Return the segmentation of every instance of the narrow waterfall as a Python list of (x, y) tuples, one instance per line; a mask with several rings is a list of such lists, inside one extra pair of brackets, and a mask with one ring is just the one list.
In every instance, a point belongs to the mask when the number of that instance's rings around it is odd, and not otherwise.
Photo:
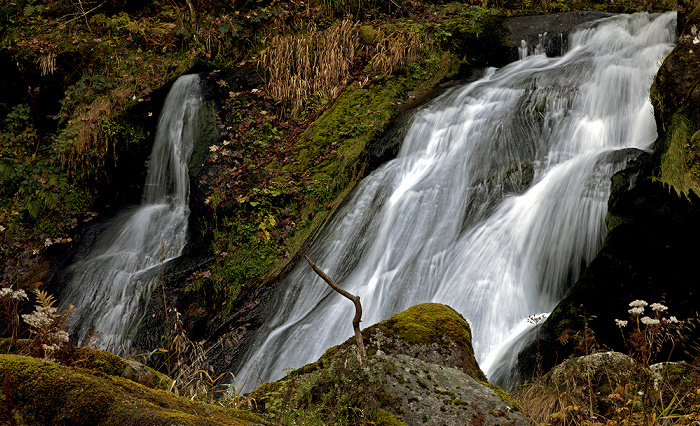
[[(513, 339), (527, 327), (528, 316), (550, 312), (601, 246), (606, 231), (604, 223), (611, 174), (623, 167), (629, 148), (647, 149), (657, 136), (648, 93), (652, 78), (675, 41), (675, 12), (661, 15), (639, 14), (607, 18), (579, 28), (570, 34), (569, 49), (562, 57), (529, 56), (498, 70), (489, 70), (483, 79), (444, 94), (417, 114), (396, 159), (382, 166), (360, 183), (349, 200), (308, 253), (311, 259), (345, 289), (362, 297), (364, 328), (418, 303), (433, 301), (451, 305), (471, 323), (476, 358), (488, 376)], [(333, 291), (302, 261), (280, 285), (275, 312), (261, 328), (235, 375), (244, 392), (281, 377), (286, 369), (316, 360), (326, 349), (352, 336), (353, 305)]]
[(198, 131), (197, 115), (202, 98), (201, 83), (198, 75), (189, 75), (178, 78), (166, 98), (159, 120), (151, 155), (141, 205), (123, 213), (113, 220), (84, 258), (69, 267), (71, 278), (61, 296), (63, 305), (73, 304), (76, 308), (70, 326), (72, 334), (77, 335), (79, 344), (84, 344), (88, 338), (104, 349), (117, 353), (127, 352), (153, 288), (159, 281), (163, 264), (180, 255), (185, 244), (189, 211), (189, 176), (187, 164), (193, 149), (193, 143)]

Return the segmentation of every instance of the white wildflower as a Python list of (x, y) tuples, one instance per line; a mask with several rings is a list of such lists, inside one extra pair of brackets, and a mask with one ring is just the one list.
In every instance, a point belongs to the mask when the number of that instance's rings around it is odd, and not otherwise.
[(642, 300), (635, 300), (631, 302), (630, 301), (629, 306), (634, 308), (637, 307), (642, 307), (648, 306), (648, 303), (646, 301)]
[(675, 324), (677, 324), (679, 322), (675, 316), (670, 316), (668, 320), (668, 322)]
[(629, 310), (628, 311), (630, 314), (635, 315), (640, 315), (645, 312), (643, 307), (636, 307)]
[(52, 352), (60, 348), (56, 345), (52, 345), (42, 344), (42, 348), (43, 348), (45, 352)]
[(30, 314), (25, 314), (21, 316), (28, 325), (36, 330), (39, 330), (47, 327), (51, 325), (53, 321), (53, 317), (57, 309), (53, 307), (44, 307), (38, 306), (34, 312)]
[(657, 325), (661, 322), (657, 319), (655, 319), (645, 316), (646, 317), (642, 317), (640, 321), (644, 324), (647, 325)]
[(654, 303), (650, 305), (650, 306), (653, 311), (659, 312), (663, 312), (667, 310), (668, 309), (666, 306), (659, 303)]
[(0, 288), (0, 298), (6, 298), (17, 300), (27, 300), (28, 298), (26, 292), (22, 289), (14, 291), (8, 287)]
[(51, 340), (65, 343), (69, 341), (69, 336), (67, 332), (63, 330), (58, 330), (56, 331), (50, 335)]
[(623, 328), (627, 326), (628, 322), (629, 321), (616, 319), (615, 320), (616, 325), (620, 328)]
[(52, 245), (53, 244), (51, 240), (51, 238), (46, 238), (45, 243), (44, 242), (45, 247), (48, 247)]
[(28, 300), (28, 297), (26, 293), (23, 289), (20, 289), (13, 292), (11, 298), (17, 300)]

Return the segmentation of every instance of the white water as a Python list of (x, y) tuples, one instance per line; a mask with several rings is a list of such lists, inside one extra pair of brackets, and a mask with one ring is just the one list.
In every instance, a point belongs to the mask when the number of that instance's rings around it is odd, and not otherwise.
[(79, 344), (84, 344), (89, 335), (99, 347), (118, 353), (127, 352), (154, 287), (159, 281), (163, 264), (180, 255), (185, 244), (188, 218), (189, 178), (187, 165), (198, 129), (197, 116), (202, 97), (199, 75), (188, 75), (178, 78), (167, 96), (159, 119), (141, 205), (118, 216), (101, 236), (85, 257), (70, 267), (72, 277), (61, 297), (63, 305), (74, 304), (77, 311), (72, 315), (71, 332), (77, 334)]
[[(629, 147), (648, 148), (657, 135), (647, 89), (662, 59), (670, 52), (675, 36), (675, 12), (654, 17), (644, 14), (608, 18), (570, 34), (570, 50), (562, 57), (529, 56), (502, 69), (490, 71), (483, 79), (449, 92), (427, 106), (415, 118), (397, 158), (375, 171), (358, 186), (349, 202), (330, 223), (308, 256), (347, 291), (362, 296), (364, 328), (415, 304), (432, 301), (451, 305), (471, 323), (476, 358), (488, 376), (492, 374), (499, 359), (512, 355), (511, 343), (528, 328), (528, 316), (550, 311), (602, 245), (610, 175), (624, 166), (624, 159), (614, 151)], [(327, 348), (352, 336), (353, 305), (333, 291), (302, 261), (282, 284), (277, 297), (276, 311), (259, 332), (235, 377), (244, 392), (282, 376), (285, 369), (315, 361)]]

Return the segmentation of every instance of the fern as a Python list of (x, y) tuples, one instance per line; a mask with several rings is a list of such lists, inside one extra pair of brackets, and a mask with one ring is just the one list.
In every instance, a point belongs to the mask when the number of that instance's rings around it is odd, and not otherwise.
[(39, 305), (40, 305), (44, 308), (51, 308), (56, 301), (54, 297), (46, 292), (40, 289), (35, 289), (34, 292), (37, 297), (37, 301)]

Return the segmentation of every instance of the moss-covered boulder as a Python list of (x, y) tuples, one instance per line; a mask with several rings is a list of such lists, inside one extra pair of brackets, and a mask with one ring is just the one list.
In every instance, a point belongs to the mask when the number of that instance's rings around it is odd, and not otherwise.
[[(475, 359), (471, 341), (471, 329), (464, 317), (449, 306), (435, 303), (424, 303), (409, 308), (384, 321), (362, 330), (363, 341), (368, 355), (395, 355), (402, 354), (431, 363), (459, 369), (476, 380), (483, 381), (487, 380)], [(327, 366), (340, 350), (355, 348), (355, 338), (351, 337), (343, 344), (329, 349), (318, 361), (297, 370), (293, 373), (308, 373)]]
[(170, 425), (174, 424), (191, 425), (240, 425), (265, 422), (255, 416), (222, 408), (218, 406), (191, 401), (163, 390), (152, 389), (121, 377), (77, 367), (67, 367), (51, 361), (18, 355), (0, 355), (0, 376), (2, 384), (0, 391), (0, 424), (42, 425)]
[(497, 387), (489, 385), (474, 359), (469, 325), (463, 317), (451, 308), (441, 304), (428, 303), (415, 306), (363, 331), (363, 338), (368, 354), (366, 361), (359, 362), (354, 338), (328, 350), (317, 362), (294, 371), (280, 381), (262, 386), (250, 395), (257, 401), (259, 410), (283, 422), (313, 418), (325, 424), (369, 424), (390, 425), (394, 424), (461, 425), (466, 421), (475, 424), (529, 424), (508, 395)]

